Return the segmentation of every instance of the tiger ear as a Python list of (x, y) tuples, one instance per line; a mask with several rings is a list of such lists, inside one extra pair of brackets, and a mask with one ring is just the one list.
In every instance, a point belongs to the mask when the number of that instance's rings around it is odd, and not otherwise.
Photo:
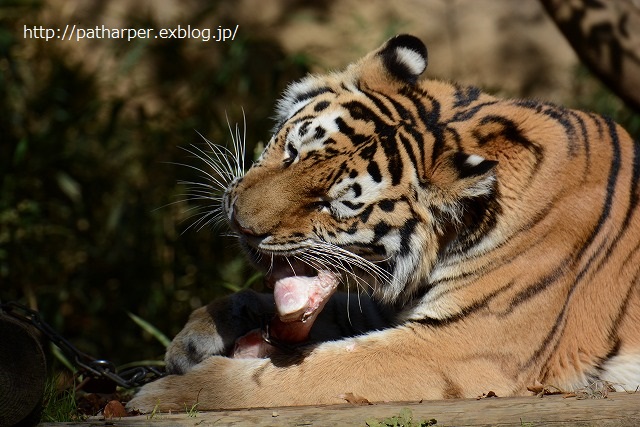
[(428, 57), (427, 49), (422, 41), (414, 36), (403, 34), (391, 38), (378, 49), (365, 57), (360, 63), (361, 69), (361, 79), (367, 82), (370, 86), (383, 85), (392, 82), (396, 82), (413, 85), (417, 83), (419, 76), (427, 69)]
[(442, 202), (456, 202), (461, 200), (486, 196), (490, 195), (494, 190), (496, 178), (495, 169), (498, 163), (494, 160), (490, 160), (476, 154), (468, 154), (461, 152), (457, 152), (444, 156), (424, 182), (429, 186), (438, 190), (434, 192), (443, 198)]
[(464, 198), (473, 198), (487, 195), (493, 191), (496, 177), (495, 174), (495, 168), (499, 162), (492, 160), (488, 160), (481, 156), (474, 154), (469, 155), (460, 151), (452, 155), (452, 162), (458, 173), (459, 179), (463, 185), (460, 196)]
[(421, 40), (411, 35), (403, 34), (390, 39), (379, 49), (378, 54), (381, 58), (386, 71), (397, 79), (404, 81), (411, 84), (415, 84), (422, 73), (426, 70), (428, 63), (428, 55), (427, 48)]

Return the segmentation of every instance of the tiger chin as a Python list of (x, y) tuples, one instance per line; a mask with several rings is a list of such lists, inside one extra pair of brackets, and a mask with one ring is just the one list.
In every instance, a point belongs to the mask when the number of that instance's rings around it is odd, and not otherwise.
[[(169, 375), (143, 387), (127, 406), (141, 411), (183, 409), (197, 403), (200, 410), (341, 403), (348, 392), (373, 402), (475, 397), (491, 390), (499, 396), (528, 395), (527, 386), (543, 383), (569, 392), (597, 380), (608, 381), (619, 390), (634, 390), (640, 383), (640, 148), (622, 128), (607, 118), (536, 101), (498, 99), (475, 88), (420, 78), (427, 66), (427, 48), (418, 38), (400, 34), (340, 72), (309, 76), (289, 86), (277, 104), (277, 122), (270, 143), (249, 170), (229, 183), (223, 198), (223, 213), (251, 261), (265, 272), (267, 284), (275, 285), (274, 294), (238, 293), (195, 311), (166, 353)], [(309, 287), (341, 282), (343, 291), (330, 292), (320, 309), (310, 308), (313, 325), (300, 343), (248, 357), (231, 357), (241, 338), (260, 330), (266, 316), (278, 315), (278, 284), (289, 280), (293, 300)], [(284, 321), (293, 332), (307, 320), (303, 317)]]

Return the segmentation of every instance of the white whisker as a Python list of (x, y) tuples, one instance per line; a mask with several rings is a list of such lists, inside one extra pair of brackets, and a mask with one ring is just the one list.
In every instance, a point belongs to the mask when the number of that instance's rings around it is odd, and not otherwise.
[[(188, 187), (187, 191), (179, 195), (179, 200), (169, 203), (163, 207), (178, 204), (185, 204), (184, 212), (189, 214), (184, 221), (191, 222), (182, 233), (192, 230), (199, 231), (206, 227), (218, 228), (226, 222), (226, 217), (223, 205), (225, 190), (238, 178), (245, 174), (246, 130), (246, 117), (243, 109), (243, 134), (241, 135), (239, 125), (233, 130), (227, 116), (227, 122), (231, 139), (230, 147), (215, 144), (209, 140), (196, 130), (197, 134), (201, 137), (205, 145), (201, 147), (194, 144), (180, 148), (201, 162), (200, 166), (186, 163), (171, 163), (197, 172), (198, 178), (194, 180), (182, 180), (177, 183)], [(194, 206), (187, 205), (194, 202)], [(231, 234), (237, 237), (236, 233)]]

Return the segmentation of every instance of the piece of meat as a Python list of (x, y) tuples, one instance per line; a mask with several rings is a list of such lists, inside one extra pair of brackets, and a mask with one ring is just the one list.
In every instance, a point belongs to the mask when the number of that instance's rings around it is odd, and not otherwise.
[(236, 340), (233, 352), (231, 358), (262, 358), (267, 357), (274, 352), (276, 348), (262, 339), (262, 331), (259, 329), (255, 329)]
[[(317, 276), (291, 276), (281, 278), (274, 283), (274, 298), (277, 316), (270, 322), (269, 332), (271, 337), (283, 343), (290, 344), (301, 343), (308, 339), (310, 330), (315, 320), (337, 288), (339, 281), (339, 276), (332, 272), (320, 270)], [(259, 357), (267, 357), (277, 349), (262, 339), (262, 332), (258, 328), (237, 339), (232, 357), (236, 358)]]
[(317, 276), (312, 277), (300, 276), (294, 276), (282, 278), (275, 283), (274, 290), (274, 298), (278, 316), (282, 322), (298, 321), (299, 320), (305, 322), (312, 316), (316, 315), (324, 306), (336, 289), (338, 284), (338, 276), (332, 272), (326, 271), (319, 271)]

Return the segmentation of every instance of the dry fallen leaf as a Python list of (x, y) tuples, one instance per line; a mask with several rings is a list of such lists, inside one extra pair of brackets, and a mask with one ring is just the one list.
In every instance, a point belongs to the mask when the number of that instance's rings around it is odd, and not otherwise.
[(119, 401), (115, 400), (110, 400), (106, 405), (103, 411), (103, 414), (106, 419), (118, 418), (127, 417), (128, 415), (123, 405)]
[(487, 393), (483, 393), (482, 395), (477, 397), (477, 401), (478, 400), (486, 398), (499, 397), (492, 391), (488, 391)]
[(553, 385), (543, 385), (537, 381), (533, 386), (527, 386), (527, 390), (536, 394), (538, 398), (547, 395), (562, 394), (566, 392)]
[(345, 393), (338, 396), (340, 398), (345, 400), (349, 403), (355, 405), (371, 405), (371, 404), (366, 398), (359, 396), (354, 395), (353, 393), (349, 392), (350, 393)]
[(541, 383), (537, 382), (533, 385), (529, 386), (527, 386), (527, 390), (533, 393), (538, 394), (542, 393), (544, 391), (544, 387)]
[(584, 387), (575, 391), (577, 399), (598, 399), (607, 398), (610, 392), (615, 392), (615, 384), (608, 381), (602, 380), (597, 380)]

